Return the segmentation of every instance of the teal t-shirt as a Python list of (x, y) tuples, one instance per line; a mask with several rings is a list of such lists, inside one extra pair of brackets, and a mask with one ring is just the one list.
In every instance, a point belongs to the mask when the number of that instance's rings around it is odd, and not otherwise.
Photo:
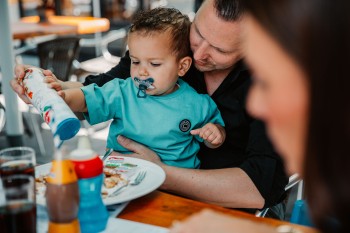
[(137, 95), (138, 90), (131, 78), (124, 80), (116, 78), (99, 88), (95, 83), (81, 88), (85, 96), (88, 112), (85, 116), (87, 120), (90, 124), (96, 124), (112, 119), (107, 140), (107, 147), (122, 153), (131, 153), (116, 142), (117, 135), (122, 135), (127, 137), (146, 146), (157, 153), (165, 164), (173, 166), (188, 168), (198, 168), (200, 164), (199, 160), (196, 156), (200, 148), (200, 144), (203, 140), (197, 136), (191, 136), (190, 130), (200, 128), (209, 122), (224, 125), (222, 117), (213, 100), (207, 95), (199, 94), (185, 82), (179, 79), (179, 89), (170, 94), (161, 96), (151, 96), (149, 95), (145, 98), (138, 98)]

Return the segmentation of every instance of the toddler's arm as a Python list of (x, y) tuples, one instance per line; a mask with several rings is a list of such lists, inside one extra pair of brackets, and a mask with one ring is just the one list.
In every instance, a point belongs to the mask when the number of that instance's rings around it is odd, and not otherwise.
[(208, 123), (201, 128), (192, 130), (191, 133), (193, 135), (197, 135), (203, 139), (206, 146), (210, 148), (216, 148), (220, 146), (224, 143), (226, 135), (225, 130), (222, 126), (218, 124)]
[(84, 94), (82, 90), (79, 88), (74, 88), (70, 89), (58, 91), (58, 93), (64, 100), (71, 109), (75, 112), (87, 112), (87, 107)]

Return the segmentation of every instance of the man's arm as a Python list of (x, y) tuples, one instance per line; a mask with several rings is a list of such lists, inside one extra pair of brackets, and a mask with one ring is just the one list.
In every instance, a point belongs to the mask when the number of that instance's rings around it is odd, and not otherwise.
[(165, 170), (167, 177), (164, 183), (161, 187), (161, 189), (201, 201), (231, 208), (262, 208), (264, 205), (264, 199), (261, 195), (248, 175), (241, 168), (231, 168), (208, 170), (186, 169), (164, 165), (160, 166)]
[(125, 55), (121, 58), (120, 62), (108, 72), (97, 75), (91, 75), (87, 76), (83, 84), (85, 86), (94, 83), (101, 87), (102, 86), (106, 83), (116, 78), (125, 79), (129, 77), (130, 77), (130, 67), (131, 61), (129, 55), (129, 51), (127, 51)]
[(246, 158), (239, 166), (249, 177), (265, 200), (265, 207), (270, 207), (280, 202), (285, 192), (285, 187), (288, 182), (288, 178), (285, 173), (283, 163), (279, 155), (275, 151), (269, 139), (266, 134), (265, 125), (260, 121), (253, 119), (250, 124), (250, 134), (247, 147), (246, 148)]
[(117, 136), (118, 143), (124, 147), (135, 153), (122, 156), (130, 156), (135, 157), (153, 162), (161, 166), (164, 170), (166, 174), (166, 179), (161, 189), (165, 190), (194, 199), (227, 207), (234, 208), (262, 208), (264, 205), (264, 200), (252, 181), (242, 169), (238, 168), (231, 168), (211, 170), (203, 170), (179, 168), (165, 165), (160, 159), (156, 153), (144, 146), (122, 136)]

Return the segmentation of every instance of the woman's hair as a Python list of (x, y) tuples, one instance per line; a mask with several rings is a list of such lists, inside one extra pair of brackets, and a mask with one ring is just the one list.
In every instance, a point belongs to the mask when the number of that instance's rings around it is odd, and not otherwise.
[(335, 218), (339, 225), (338, 232), (350, 232), (350, 100), (350, 1), (320, 0), (267, 0), (263, 1), (249, 0), (244, 0), (246, 9), (300, 66), (306, 74), (310, 88), (310, 102), (306, 148), (303, 167), (306, 189), (307, 200), (314, 223), (325, 232), (336, 232), (334, 228), (330, 227), (331, 223)]
[(182, 14), (179, 10), (172, 8), (160, 8), (162, 7), (146, 11), (141, 11), (137, 14), (135, 16), (133, 20), (133, 24), (130, 26), (129, 33), (137, 32), (142, 34), (144, 36), (150, 36), (156, 33), (163, 33), (167, 32), (170, 33), (172, 40), (170, 46), (172, 50), (177, 57), (179, 59), (190, 55), (191, 53), (189, 38), (189, 34), (190, 28), (191, 23), (187, 15)]

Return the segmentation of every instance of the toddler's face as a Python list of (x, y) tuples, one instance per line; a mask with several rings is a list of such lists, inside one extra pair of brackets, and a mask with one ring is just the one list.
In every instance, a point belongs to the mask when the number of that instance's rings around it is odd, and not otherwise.
[(137, 32), (129, 33), (128, 41), (131, 63), (131, 76), (133, 79), (136, 77), (141, 80), (145, 80), (149, 78), (154, 78), (153, 89), (147, 89), (146, 93), (149, 95), (162, 95), (171, 93), (177, 89), (176, 84), (179, 75), (180, 63), (176, 58), (170, 47), (171, 42), (171, 38), (168, 32), (160, 33), (155, 33), (146, 36)]

